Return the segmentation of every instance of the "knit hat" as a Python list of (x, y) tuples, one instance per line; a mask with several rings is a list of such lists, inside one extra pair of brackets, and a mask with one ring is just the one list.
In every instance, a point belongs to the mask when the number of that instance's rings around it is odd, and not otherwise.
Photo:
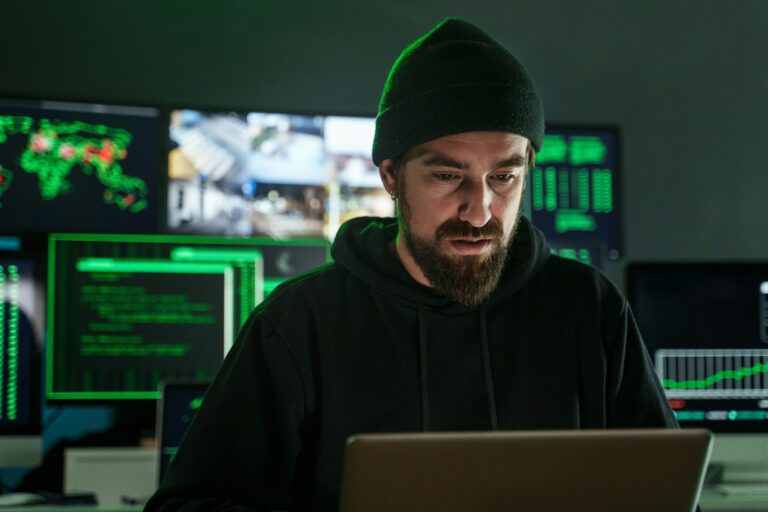
[(382, 160), (401, 156), (416, 145), (447, 135), (471, 131), (491, 131), (510, 132), (527, 137), (537, 152), (541, 148), (544, 132), (544, 115), (542, 103), (531, 81), (523, 67), (507, 49), (479, 28), (459, 18), (451, 17), (444, 20), (428, 33), (404, 49), (391, 69), (383, 90), (377, 118), (372, 158), (377, 166)]

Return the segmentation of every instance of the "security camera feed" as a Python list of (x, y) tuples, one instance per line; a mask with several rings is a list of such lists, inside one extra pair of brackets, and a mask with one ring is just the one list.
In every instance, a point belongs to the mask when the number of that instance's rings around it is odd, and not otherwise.
[(0, 100), (0, 231), (7, 233), (42, 232), (104, 232), (133, 233), (150, 232), (156, 229), (156, 201), (154, 197), (159, 163), (159, 135), (158, 110), (150, 108), (42, 101)]
[(378, 176), (378, 170), (370, 160), (374, 121), (370, 118), (312, 116), (251, 112), (206, 112), (195, 110), (177, 110), (171, 113), (167, 228), (174, 233), (206, 234), (268, 237), (277, 240), (316, 237), (332, 238), (343, 220), (360, 215), (394, 215), (394, 207), (384, 191)]
[(237, 334), (256, 305), (285, 279), (319, 266), (327, 261), (327, 242), (296, 242), (290, 245), (279, 245), (270, 239), (187, 236), (95, 235), (51, 235), (49, 248), (50, 266), (48, 301), (51, 322), (48, 326), (47, 395), (49, 400), (153, 399), (158, 397), (157, 387), (161, 379), (188, 379), (205, 380), (213, 378)]
[(585, 127), (569, 127), (548, 126), (541, 150), (536, 156), (536, 164), (529, 174), (529, 197), (531, 219), (536, 226), (543, 231), (550, 242), (574, 246), (584, 244), (601, 246), (610, 259), (618, 259), (621, 253), (619, 179), (618, 131), (611, 129), (593, 129)]
[(329, 184), (331, 199), (329, 203), (328, 221), (326, 230), (330, 238), (334, 236), (340, 225), (352, 218), (362, 216), (394, 217), (394, 203), (383, 188), (378, 168), (372, 163), (371, 152), (375, 130), (375, 120), (368, 118), (336, 117), (327, 117), (325, 121), (325, 147), (333, 181)]
[(699, 263), (661, 264), (631, 264), (627, 273), (629, 298), (645, 341), (670, 404), (681, 426), (702, 427), (718, 432), (768, 432), (768, 263)]
[(35, 311), (35, 293), (33, 277), (33, 263), (29, 260), (0, 258), (0, 434), (25, 434), (39, 431), (39, 373), (36, 369), (39, 365), (39, 358), (33, 325), (33, 317), (41, 312)]

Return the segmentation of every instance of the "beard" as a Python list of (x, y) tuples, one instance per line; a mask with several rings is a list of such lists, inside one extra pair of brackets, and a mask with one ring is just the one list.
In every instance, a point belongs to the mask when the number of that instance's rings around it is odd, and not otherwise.
[[(414, 235), (410, 228), (411, 211), (403, 189), (398, 194), (399, 200), (398, 219), (399, 229), (407, 248), (436, 293), (464, 305), (473, 307), (479, 305), (496, 289), (504, 269), (508, 252), (516, 232), (522, 210), (522, 199), (517, 213), (512, 231), (505, 241), (501, 222), (493, 218), (482, 227), (475, 227), (458, 219), (450, 219), (439, 226), (433, 238)], [(462, 255), (453, 257), (445, 254), (441, 247), (445, 240), (459, 237), (490, 238), (493, 244), (490, 253), (478, 255)]]

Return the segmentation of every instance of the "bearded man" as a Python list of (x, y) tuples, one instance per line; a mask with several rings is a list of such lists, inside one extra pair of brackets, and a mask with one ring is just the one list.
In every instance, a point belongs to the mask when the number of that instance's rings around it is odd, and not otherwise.
[(387, 432), (660, 427), (676, 425), (625, 299), (605, 276), (588, 266), (552, 255), (542, 234), (520, 213), (526, 174), (543, 142), (544, 118), (541, 102), (524, 68), (503, 46), (476, 26), (450, 17), (405, 49), (392, 68), (380, 102), (373, 153), (384, 185), (397, 205), (397, 219), (357, 218), (343, 225), (332, 247), (334, 262), (283, 285), (254, 311), (226, 360), (163, 483), (146, 510), (338, 510), (344, 449), (348, 436), (365, 432)]

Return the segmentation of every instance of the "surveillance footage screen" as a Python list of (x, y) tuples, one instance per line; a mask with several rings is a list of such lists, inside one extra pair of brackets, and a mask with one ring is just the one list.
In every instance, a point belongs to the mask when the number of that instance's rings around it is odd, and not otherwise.
[(167, 223), (170, 232), (179, 233), (251, 236), (264, 236), (279, 240), (323, 237), (332, 239), (340, 224), (349, 218), (362, 215), (392, 216), (395, 210), (380, 182), (377, 169), (370, 159), (374, 122), (372, 118), (245, 112), (206, 112), (194, 110), (177, 110), (171, 113)]

